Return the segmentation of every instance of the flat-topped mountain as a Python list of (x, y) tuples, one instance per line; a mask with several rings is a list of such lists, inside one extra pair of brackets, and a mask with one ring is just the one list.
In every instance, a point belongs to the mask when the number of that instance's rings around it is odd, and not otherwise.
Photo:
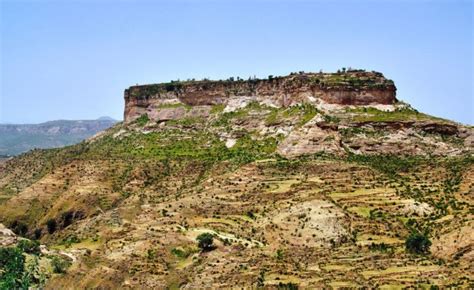
[[(31, 151), (0, 163), (0, 224), (0, 241), (14, 246), (18, 257), (26, 256), (25, 269), (38, 258), (38, 269), (47, 279), (46, 288), (148, 288), (269, 288), (273, 289), (367, 287), (399, 288), (429, 286), (472, 288), (474, 255), (473, 217), (474, 207), (474, 128), (419, 112), (396, 98), (395, 84), (377, 72), (351, 71), (332, 74), (302, 73), (262, 80), (190, 81), (131, 87), (125, 91), (125, 120), (81, 143), (62, 148)], [(47, 247), (34, 253), (20, 237), (36, 240)]]
[[(252, 121), (234, 124), (231, 130), (212, 130), (223, 139), (231, 143), (239, 138), (241, 130), (259, 132), (259, 138), (265, 136), (279, 139), (277, 152), (287, 157), (322, 152), (328, 152), (339, 155), (348, 153), (365, 154), (383, 154), (436, 155), (454, 155), (465, 152), (465, 148), (457, 147), (445, 142), (449, 138), (463, 145), (473, 146), (474, 138), (472, 128), (468, 127), (420, 113), (406, 104), (397, 100), (394, 82), (384, 77), (382, 73), (359, 70), (346, 70), (335, 73), (293, 73), (287, 76), (244, 80), (240, 78), (216, 81), (205, 80), (197, 81), (193, 80), (138, 86), (133, 86), (125, 90), (125, 105), (124, 120), (128, 124), (138, 119), (151, 121), (147, 124), (153, 129), (153, 124), (169, 121), (187, 122), (195, 128), (200, 128), (201, 121), (210, 125), (216, 117), (215, 112), (221, 109), (223, 113), (254, 111)], [(306, 115), (306, 119), (298, 122), (292, 114), (298, 111)], [(434, 137), (440, 134), (445, 137), (438, 140)], [(253, 109), (245, 109), (248, 105)]]
[(180, 102), (187, 105), (194, 106), (225, 104), (242, 98), (246, 98), (277, 107), (286, 107), (305, 102), (309, 103), (324, 102), (331, 104), (351, 105), (392, 104), (396, 103), (396, 88), (393, 81), (387, 79), (379, 72), (368, 72), (361, 70), (351, 70), (337, 73), (294, 73), (287, 76), (279, 77), (270, 76), (266, 79), (255, 79), (244, 80), (240, 78), (216, 81), (205, 80), (197, 81), (181, 81), (149, 85), (133, 86), (125, 91), (125, 108), (124, 121), (130, 121), (145, 113), (149, 114), (153, 119), (153, 110), (158, 106), (172, 102)]

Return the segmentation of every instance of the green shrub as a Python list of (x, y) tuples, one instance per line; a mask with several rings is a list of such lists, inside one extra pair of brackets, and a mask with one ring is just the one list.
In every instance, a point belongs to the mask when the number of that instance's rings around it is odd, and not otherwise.
[(393, 251), (393, 247), (382, 242), (382, 243), (377, 244), (373, 243), (369, 245), (369, 249), (372, 251), (388, 252), (392, 252)]
[(51, 261), (51, 264), (53, 268), (53, 272), (56, 273), (65, 273), (67, 269), (70, 265), (70, 262), (63, 258), (58, 256), (54, 256)]
[(61, 244), (66, 245), (64, 246), (69, 247), (74, 243), (79, 243), (82, 241), (74, 234), (70, 234), (64, 238), (63, 239), (61, 242)]
[(246, 214), (246, 216), (250, 218), (255, 220), (256, 218), (255, 214), (251, 211), (248, 211)]
[(20, 279), (22, 278), (24, 271), (25, 258), (20, 248), (14, 247), (9, 247), (7, 248), (0, 248), (0, 289), (17, 289), (21, 287)]
[(198, 243), (198, 247), (200, 248), (204, 251), (209, 251), (213, 249), (214, 249), (213, 241), (214, 235), (210, 233), (201, 233), (196, 239)]
[(280, 261), (283, 260), (284, 257), (284, 253), (283, 249), (277, 249), (275, 257), (276, 257), (276, 259)]
[(172, 254), (179, 258), (187, 258), (192, 254), (198, 251), (195, 247), (183, 246), (185, 247), (178, 247), (174, 248), (171, 250)]
[(55, 219), (49, 219), (46, 224), (47, 224), (47, 227), (49, 234), (53, 234), (56, 230), (57, 228), (57, 223)]
[(40, 245), (38, 241), (34, 241), (23, 239), (25, 240), (20, 240), (17, 245), (17, 247), (21, 250), (26, 253), (33, 254), (37, 255), (40, 254)]
[(42, 229), (40, 228), (38, 228), (34, 230), (34, 239), (40, 239), (42, 235)]
[(431, 245), (431, 242), (427, 236), (423, 234), (416, 232), (412, 232), (407, 238), (405, 242), (406, 250), (411, 253), (416, 254), (425, 254), (429, 252), (429, 249)]
[(147, 114), (144, 114), (142, 115), (134, 121), (140, 126), (143, 126), (147, 124), (149, 122), (149, 118)]
[(25, 236), (26, 235), (28, 231), (28, 227), (24, 222), (15, 220), (10, 226), (10, 227), (14, 233), (21, 236)]
[(297, 284), (290, 282), (286, 283), (280, 282), (278, 285), (278, 289), (284, 289), (295, 290), (299, 288)]
[(407, 172), (412, 169), (419, 165), (423, 158), (419, 157), (406, 156), (402, 157), (395, 155), (366, 155), (348, 154), (347, 161), (351, 162), (355, 162), (361, 164), (369, 166), (391, 177), (398, 177), (401, 172)]

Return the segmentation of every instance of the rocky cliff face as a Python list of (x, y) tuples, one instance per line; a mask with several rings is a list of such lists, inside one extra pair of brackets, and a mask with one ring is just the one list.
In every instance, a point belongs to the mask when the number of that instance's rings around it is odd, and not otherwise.
[(282, 77), (271, 77), (264, 79), (235, 80), (231, 79), (223, 81), (193, 81), (175, 82), (131, 87), (125, 91), (125, 111), (124, 118), (126, 122), (132, 121), (144, 114), (153, 120), (164, 116), (159, 111), (170, 104), (180, 103), (194, 107), (202, 107), (190, 115), (196, 115), (207, 111), (206, 106), (254, 101), (274, 107), (286, 107), (302, 103), (322, 103), (344, 105), (368, 105), (375, 104), (390, 105), (396, 102), (396, 88), (393, 81), (387, 79), (380, 73), (355, 70), (341, 73), (300, 73)]

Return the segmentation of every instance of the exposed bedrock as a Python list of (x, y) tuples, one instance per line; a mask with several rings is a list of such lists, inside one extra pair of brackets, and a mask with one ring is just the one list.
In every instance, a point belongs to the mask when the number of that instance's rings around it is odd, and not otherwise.
[(151, 118), (157, 117), (157, 111), (171, 104), (180, 103), (190, 106), (209, 106), (244, 100), (252, 100), (272, 106), (285, 107), (305, 102), (311, 103), (320, 102), (343, 105), (367, 105), (376, 104), (389, 105), (396, 102), (396, 88), (393, 81), (386, 79), (381, 73), (360, 71), (355, 70), (341, 73), (301, 73), (280, 77), (270, 77), (268, 79), (230, 80), (212, 81), (207, 80), (199, 81), (186, 81), (136, 86), (131, 87), (125, 90), (125, 109), (124, 120), (129, 122), (146, 113)]

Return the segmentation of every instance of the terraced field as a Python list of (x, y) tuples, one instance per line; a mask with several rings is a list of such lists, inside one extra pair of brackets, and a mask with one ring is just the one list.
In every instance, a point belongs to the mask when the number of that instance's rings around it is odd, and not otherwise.
[[(125, 126), (120, 124), (93, 140), (61, 149), (34, 151), (16, 158), (0, 170), (0, 221), (21, 236), (37, 240), (55, 253), (69, 259), (71, 266), (59, 274), (46, 269), (46, 288), (68, 288), (71, 284), (78, 288), (218, 288), (279, 287), (293, 289), (297, 287), (376, 287), (394, 289), (407, 287), (456, 286), (468, 288), (474, 285), (473, 252), (474, 160), (470, 154), (431, 157), (427, 155), (356, 154), (344, 145), (344, 139), (330, 140), (344, 151), (309, 153), (289, 158), (276, 153), (284, 138), (277, 127), (258, 132), (274, 111), (285, 117), (281, 126), (295, 126), (305, 139), (323, 116), (315, 109), (301, 108), (278, 111), (253, 104), (252, 110), (217, 114), (206, 121), (194, 123), (183, 120), (153, 124), (145, 119)], [(413, 252), (408, 245), (412, 236), (426, 238), (432, 245), (418, 252)], [(205, 233), (213, 236), (213, 248), (203, 250), (196, 239)], [(326, 116), (325, 126), (336, 126), (336, 117)], [(311, 139), (300, 149), (319, 141), (319, 137)]]

